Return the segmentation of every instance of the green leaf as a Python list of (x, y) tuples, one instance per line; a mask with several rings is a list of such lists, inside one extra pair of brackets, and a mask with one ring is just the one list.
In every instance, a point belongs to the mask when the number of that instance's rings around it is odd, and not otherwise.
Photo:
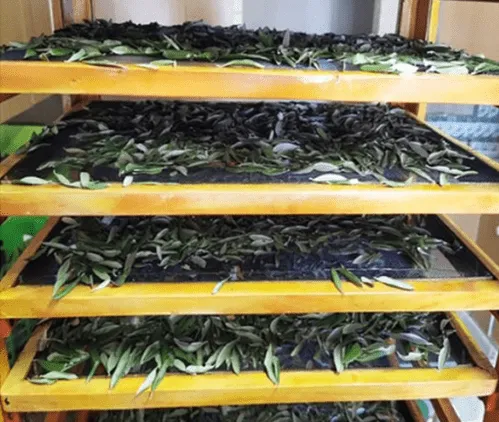
[(68, 259), (59, 267), (56, 278), (56, 283), (54, 284), (53, 291), (53, 296), (57, 295), (56, 294), (63, 285), (68, 281), (70, 272), (70, 267), (71, 263), (69, 259)]
[(346, 350), (343, 360), (344, 366), (346, 367), (351, 363), (356, 361), (358, 357), (362, 354), (362, 350), (360, 345), (358, 343), (354, 343), (354, 344), (349, 345)]
[(195, 342), (189, 343), (181, 341), (177, 339), (174, 339), (175, 344), (183, 351), (188, 353), (192, 353), (195, 352), (203, 347), (208, 342)]
[(34, 49), (27, 49), (23, 58), (26, 59), (33, 57), (36, 57), (38, 54), (36, 50)]
[(226, 278), (217, 283), (212, 291), (212, 293), (210, 294), (214, 295), (217, 293), (218, 293), (225, 283), (231, 279), (230, 275), (229, 277)]
[(79, 377), (75, 374), (55, 371), (52, 371), (45, 374), (41, 375), (42, 378), (52, 380), (71, 380), (76, 379)]
[(273, 345), (269, 344), (264, 360), (264, 365), (267, 375), (272, 382), (277, 385), (279, 384), (280, 376), (280, 364), (278, 358), (274, 356)]
[(89, 173), (85, 172), (81, 172), (80, 175), (80, 181), (82, 188), (88, 188), (90, 181), (90, 177)]
[(170, 366), (170, 362), (166, 360), (162, 363), (162, 364), (151, 386), (151, 391), (155, 391), (165, 376), (167, 370)]
[(79, 284), (80, 280), (79, 277), (72, 282), (71, 283), (64, 286), (60, 289), (59, 289), (57, 293), (51, 297), (55, 300), (59, 300), (61, 299), (67, 295)]
[(270, 327), (270, 332), (276, 335), (278, 334), (277, 326), (279, 321), (281, 318), (281, 316), (277, 316), (279, 317), (274, 318), (270, 324), (269, 329)]
[(374, 277), (374, 280), (386, 285), (392, 287), (403, 290), (409, 291), (413, 291), (414, 287), (411, 285), (405, 282), (398, 280), (392, 278), (387, 276), (381, 276), (377, 277)]
[(333, 183), (349, 181), (346, 177), (336, 174), (330, 173), (319, 176), (309, 179), (313, 182), (320, 183), (329, 183), (333, 182)]
[(357, 361), (362, 363), (366, 363), (377, 360), (386, 356), (392, 355), (396, 349), (396, 345), (390, 345), (386, 347), (380, 347), (376, 349), (368, 351), (363, 352), (361, 356), (356, 359)]
[(96, 292), (103, 289), (107, 287), (111, 284), (111, 279), (107, 278), (109, 279), (103, 281), (91, 290), (92, 292)]
[(392, 73), (392, 65), (390, 64), (365, 64), (360, 67), (361, 72), (362, 71), (371, 72)]
[(224, 345), (219, 354), (218, 355), (215, 365), (215, 368), (219, 368), (226, 360), (230, 359), (232, 352), (234, 347), (238, 341), (237, 339), (236, 339)]
[(177, 64), (176, 60), (169, 60), (165, 59), (163, 60), (156, 60), (149, 63), (152, 64), (152, 65), (161, 67), (162, 66), (171, 66), (175, 67)]
[(448, 338), (446, 338), (445, 337), (443, 346), (440, 351), (438, 357), (438, 369), (440, 370), (444, 369), (446, 363), (450, 356), (451, 352), (450, 346), (450, 342)]
[(342, 289), (342, 282), (339, 276), (337, 271), (333, 268), (331, 268), (331, 279), (337, 290), (342, 294), (344, 294), (344, 293)]
[(90, 349), (90, 355), (93, 363), (88, 375), (86, 379), (86, 383), (90, 382), (90, 381), (93, 377), (98, 367), (101, 363), (100, 357), (96, 350), (94, 349)]
[(358, 287), (362, 287), (364, 286), (360, 278), (350, 271), (344, 267), (338, 268), (338, 272), (342, 274), (348, 281), (350, 281)]
[(68, 369), (68, 363), (66, 362), (58, 362), (46, 360), (37, 360), (38, 365), (39, 365), (45, 370), (50, 372), (53, 371), (59, 372), (63, 372)]
[(252, 67), (261, 69), (265, 68), (265, 66), (253, 60), (247, 59), (242, 59), (240, 60), (233, 60), (223, 64), (221, 67), (233, 67), (237, 66), (246, 67)]
[(116, 68), (124, 70), (128, 70), (126, 66), (113, 61), (107, 60), (85, 60), (84, 63), (91, 65), (98, 66)]
[(50, 385), (55, 383), (56, 381), (57, 380), (42, 378), (28, 378), (28, 381), (34, 384)]
[(189, 374), (202, 374), (208, 372), (214, 368), (213, 366), (191, 365), (190, 365), (185, 368), (185, 372)]
[(121, 356), (112, 375), (110, 383), (110, 389), (113, 389), (121, 378), (124, 376), (125, 372), (125, 368), (127, 367), (130, 356), (132, 350), (130, 346)]
[(424, 357), (424, 353), (417, 351), (411, 351), (413, 352), (409, 352), (407, 355), (403, 355), (399, 353), (397, 353), (400, 360), (408, 362), (419, 361), (421, 361)]
[(51, 183), (50, 181), (40, 178), (32, 176), (26, 176), (28, 177), (24, 177), (18, 181), (21, 183), (31, 185), (43, 185)]
[(240, 371), (240, 360), (239, 353), (236, 348), (232, 350), (231, 359), (231, 365), (232, 369), (235, 374), (239, 375)]
[(130, 186), (131, 185), (133, 181), (133, 176), (131, 175), (129, 175), (125, 177), (123, 181), (123, 186), (126, 187)]
[(144, 351), (140, 359), (140, 365), (142, 365), (148, 362), (152, 359), (153, 359), (156, 354), (160, 351), (160, 345), (159, 341), (155, 341), (148, 346), (147, 347)]
[(337, 373), (341, 373), (345, 370), (343, 362), (344, 360), (343, 354), (344, 356), (344, 348), (345, 347), (340, 344), (334, 348), (333, 353), (333, 359), (336, 370)]
[(149, 388), (151, 387), (158, 374), (158, 368), (156, 368), (151, 372), (150, 372), (138, 389), (135, 396), (137, 397)]
[(141, 53), (137, 50), (128, 46), (120, 45), (121, 46), (116, 46), (111, 48), (110, 50), (113, 54), (120, 55), (136, 55)]
[(72, 50), (67, 48), (51, 48), (50, 50), (49, 48), (48, 54), (55, 57), (66, 56), (71, 54), (72, 52)]

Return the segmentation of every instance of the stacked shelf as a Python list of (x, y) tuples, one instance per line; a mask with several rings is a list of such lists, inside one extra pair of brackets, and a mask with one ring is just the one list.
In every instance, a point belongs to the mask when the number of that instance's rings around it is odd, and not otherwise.
[[(221, 277), (203, 273), (198, 280), (180, 280), (164, 274), (141, 279), (139, 274), (131, 274), (133, 281), (119, 287), (94, 291), (80, 284), (61, 300), (53, 300), (54, 262), (33, 259), (46, 241), (59, 234), (63, 226), (58, 217), (78, 216), (211, 216), (215, 215), (258, 216), (340, 214), (408, 214), (413, 220), (422, 214), (461, 213), (499, 213), (499, 164), (440, 132), (426, 127), (456, 149), (471, 156), (480, 176), (441, 186), (421, 180), (405, 186), (392, 187), (370, 180), (354, 184), (311, 184), (308, 177), (274, 182), (270, 177), (249, 183), (236, 178), (224, 181), (167, 183), (135, 183), (127, 187), (119, 180), (105, 180), (110, 185), (98, 190), (65, 187), (52, 182), (38, 186), (19, 185), (19, 178), (35, 176), (29, 166), (30, 153), (11, 156), (0, 164), (0, 215), (48, 215), (52, 217), (0, 282), (0, 315), (1, 319), (177, 315), (285, 314), (367, 312), (446, 312), (456, 333), (454, 342), (470, 359), (465, 363), (440, 369), (415, 365), (400, 367), (394, 354), (382, 366), (348, 369), (337, 374), (330, 369), (283, 371), (277, 386), (262, 371), (220, 372), (199, 375), (169, 374), (152, 395), (135, 395), (145, 376), (128, 374), (115, 388), (109, 391), (109, 377), (100, 375), (88, 382), (81, 378), (38, 386), (29, 381), (40, 343), (44, 343), (49, 325), (41, 325), (30, 339), (8, 376), (0, 378), (2, 405), (5, 412), (108, 410), (319, 402), (432, 399), (444, 418), (454, 419), (447, 398), (461, 396), (489, 396), (497, 391), (497, 374), (454, 311), (496, 309), (499, 302), (499, 267), (447, 216), (425, 216), (431, 236), (437, 234), (460, 250), (453, 258), (441, 253), (430, 258), (438, 264), (421, 273), (410, 273), (397, 277), (413, 291), (404, 291), (379, 283), (368, 289), (345, 283), (339, 292), (329, 278), (289, 274), (267, 278), (263, 272), (249, 280), (228, 282), (215, 295), (213, 291)], [(2, 60), (0, 94), (35, 93), (99, 95), (156, 96), (189, 99), (348, 101), (439, 102), (474, 104), (499, 104), (499, 79), (496, 75), (378, 74), (359, 71), (230, 68), (200, 64), (150, 70), (125, 59), (117, 66), (93, 66), (77, 63)], [(50, 154), (58, 152), (72, 134), (64, 127), (52, 141)], [(415, 421), (422, 420), (413, 402), (407, 404)], [(80, 413), (79, 420), (87, 420), (88, 413)], [(409, 114), (419, 124), (428, 125)]]

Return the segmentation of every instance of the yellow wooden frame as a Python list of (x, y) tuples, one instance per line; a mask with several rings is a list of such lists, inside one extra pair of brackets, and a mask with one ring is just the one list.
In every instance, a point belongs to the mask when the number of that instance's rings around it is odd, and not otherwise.
[(428, 74), (404, 75), (381, 74), (353, 71), (349, 72), (284, 69), (224, 68), (213, 65), (190, 65), (152, 70), (127, 63), (126, 69), (92, 66), (80, 63), (21, 61), (1, 61), (0, 65), (1, 93), (29, 93), (146, 96), (178, 98), (210, 98), (276, 100), (308, 100), (411, 102), (470, 104), (499, 104), (499, 77), (483, 75), (448, 75)]
[(25, 380), (37, 351), (38, 342), (47, 330), (47, 325), (39, 327), (28, 342), (1, 389), (2, 402), (6, 411), (19, 412), (34, 411), (107, 410), (117, 409), (181, 407), (306, 402), (361, 401), (384, 400), (388, 397), (393, 400), (404, 400), (466, 396), (483, 396), (493, 392), (497, 384), (497, 376), (485, 355), (481, 352), (463, 323), (455, 314), (450, 314), (451, 320), (476, 366), (461, 366), (440, 370), (429, 368), (401, 369), (397, 368), (353, 369), (337, 374), (329, 370), (299, 371), (282, 371), (280, 384), (276, 387), (263, 372), (244, 372), (238, 375), (226, 372), (193, 376), (180, 374), (167, 375), (153, 395), (144, 394), (135, 398), (136, 390), (145, 379), (141, 376), (128, 376), (122, 379), (113, 390), (109, 390), (109, 378), (100, 376), (87, 383), (84, 379), (61, 381), (51, 385), (35, 385)]
[(418, 280), (405, 280), (414, 287), (414, 291), (408, 292), (378, 284), (373, 288), (360, 289), (348, 283), (344, 287), (344, 295), (340, 294), (330, 280), (270, 281), (238, 282), (228, 283), (215, 295), (211, 293), (218, 280), (212, 282), (138, 283), (126, 283), (118, 288), (109, 288), (93, 293), (88, 286), (79, 286), (61, 300), (52, 300), (53, 285), (45, 286), (16, 285), (24, 267), (57, 222), (57, 218), (52, 217), (0, 282), (0, 318), (47, 318), (52, 317), (151, 315), (186, 314), (250, 314), (328, 312), (378, 312), (488, 310), (499, 304), (499, 267), (454, 223), (448, 217), (440, 216), (443, 221), (474, 254), (492, 274), (493, 278)]
[[(5, 177), (0, 186), (0, 215), (52, 215), (56, 216), (73, 215), (200, 215), (223, 214), (240, 215), (283, 214), (410, 214), (499, 213), (499, 183), (462, 184), (441, 186), (426, 184), (416, 184), (399, 188), (391, 188), (377, 184), (341, 185), (322, 185), (313, 183), (225, 184), (168, 184), (158, 185), (134, 184), (125, 188), (120, 183), (111, 183), (107, 189), (98, 190), (73, 189), (57, 185), (27, 186), (9, 184), (8, 173), (23, 157), (18, 155), (12, 155), (0, 163), (0, 178)], [(428, 125), (416, 116), (408, 112), (412, 118), (429, 127), (450, 142), (468, 152), (499, 172), (499, 163), (476, 151), (465, 144)]]

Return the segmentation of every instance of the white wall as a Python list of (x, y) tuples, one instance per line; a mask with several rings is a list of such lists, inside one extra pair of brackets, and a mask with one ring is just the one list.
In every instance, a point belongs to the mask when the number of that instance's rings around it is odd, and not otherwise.
[(243, 13), (244, 21), (248, 28), (266, 27), (316, 33), (332, 32), (339, 33), (354, 33), (371, 32), (373, 15), (374, 0), (243, 0)]
[(93, 0), (95, 18), (111, 19), (116, 22), (131, 20), (137, 23), (147, 23), (155, 21), (165, 25), (177, 24), (189, 20), (198, 20), (202, 19), (211, 24), (226, 25), (245, 23), (249, 29), (266, 26), (282, 29), (287, 29), (317, 33), (329, 32), (344, 33), (352, 33), (371, 32), (374, 6), (374, 0)]
[(242, 23), (242, 0), (93, 0), (95, 18), (111, 19), (116, 22), (121, 22), (131, 20), (136, 23), (148, 23), (154, 21), (164, 25), (170, 25), (182, 23), (191, 20), (203, 20), (210, 24), (217, 25), (229, 25)]

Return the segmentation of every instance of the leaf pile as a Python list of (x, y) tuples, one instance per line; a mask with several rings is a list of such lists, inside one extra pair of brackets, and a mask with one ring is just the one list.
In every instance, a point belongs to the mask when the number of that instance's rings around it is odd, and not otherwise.
[(164, 271), (170, 268), (192, 280), (199, 279), (198, 273), (221, 274), (229, 280), (240, 280), (254, 268), (288, 271), (285, 260), (297, 260), (298, 266), (303, 266), (307, 255), (319, 257), (326, 275), (330, 273), (327, 265), (337, 265), (336, 259), (346, 259), (352, 268), (369, 267), (384, 261), (384, 253), (400, 254), (411, 261), (415, 267), (430, 268), (431, 251), (438, 249), (451, 254), (456, 250), (444, 240), (433, 237), (424, 227), (424, 217), (416, 218), (409, 224), (406, 216), (285, 216), (226, 217), (77, 218), (63, 217), (64, 228), (43, 244), (35, 258), (46, 260), (47, 256), (54, 256), (58, 269), (54, 290), (54, 298), (59, 299), (66, 295), (79, 283), (98, 289), (111, 285), (119, 286), (129, 279), (132, 271), (143, 268)]
[[(453, 146), (440, 135), (415, 121), (401, 110), (382, 105), (359, 105), (319, 103), (237, 103), (121, 102), (111, 106), (96, 106), (61, 123), (59, 127), (47, 128), (44, 133), (32, 141), (28, 156), (37, 156), (36, 171), (24, 172), (20, 183), (41, 184), (51, 181), (73, 187), (85, 187), (103, 181), (122, 180), (127, 187), (133, 180), (169, 182), (224, 180), (232, 173), (256, 174), (263, 182), (274, 179), (299, 182), (348, 183), (377, 180), (390, 186), (399, 186), (411, 183), (414, 178), (425, 182), (445, 184), (478, 173), (470, 169), (471, 155)], [(50, 137), (61, 127), (68, 127), (77, 132), (60, 148), (55, 149)], [(96, 182), (81, 183), (81, 173), (88, 173)], [(40, 147), (45, 154), (35, 154)]]
[(353, 422), (404, 422), (404, 418), (398, 410), (395, 402), (372, 402), (366, 403), (358, 402), (353, 403), (302, 404), (282, 405), (214, 407), (196, 408), (182, 408), (171, 410), (167, 409), (157, 410), (134, 410), (99, 412), (91, 422), (224, 422)]
[(141, 25), (130, 23), (112, 23), (103, 19), (70, 26), (57, 31), (53, 35), (34, 38), (28, 43), (12, 43), (4, 48), (25, 50), (25, 58), (37, 58), (41, 60), (62, 59), (70, 62), (87, 61), (97, 65), (114, 63), (104, 63), (106, 58), (117, 56), (144, 56), (171, 61), (199, 61), (224, 63), (224, 66), (241, 66), (262, 67), (269, 64), (283, 66), (320, 68), (324, 61), (333, 61), (358, 65), (365, 71), (381, 72), (412, 73), (419, 71), (460, 74), (475, 73), (499, 73), (499, 63), (479, 56), (472, 56), (462, 51), (420, 40), (410, 40), (398, 35), (344, 35), (330, 33), (319, 35), (268, 29), (249, 30), (237, 26), (225, 27), (205, 25), (201, 22), (190, 22), (173, 26), (161, 26), (156, 23)]
[(35, 383), (50, 384), (56, 381), (77, 378), (74, 368), (82, 365), (88, 382), (98, 370), (102, 369), (109, 375), (111, 390), (128, 373), (148, 374), (136, 394), (156, 389), (168, 372), (199, 374), (219, 370), (230, 370), (237, 374), (247, 370), (263, 370), (274, 384), (279, 384), (281, 369), (297, 369), (331, 368), (340, 373), (350, 366), (363, 367), (397, 353), (401, 360), (428, 362), (436, 355), (442, 355), (437, 365), (442, 369), (450, 355), (448, 336), (454, 333), (453, 326), (438, 313), (402, 313), (384, 314), (341, 313), (337, 314), (311, 314), (300, 316), (186, 316), (114, 318), (85, 318), (73, 320), (55, 320), (42, 344), (44, 352), (36, 359), (30, 381)]

